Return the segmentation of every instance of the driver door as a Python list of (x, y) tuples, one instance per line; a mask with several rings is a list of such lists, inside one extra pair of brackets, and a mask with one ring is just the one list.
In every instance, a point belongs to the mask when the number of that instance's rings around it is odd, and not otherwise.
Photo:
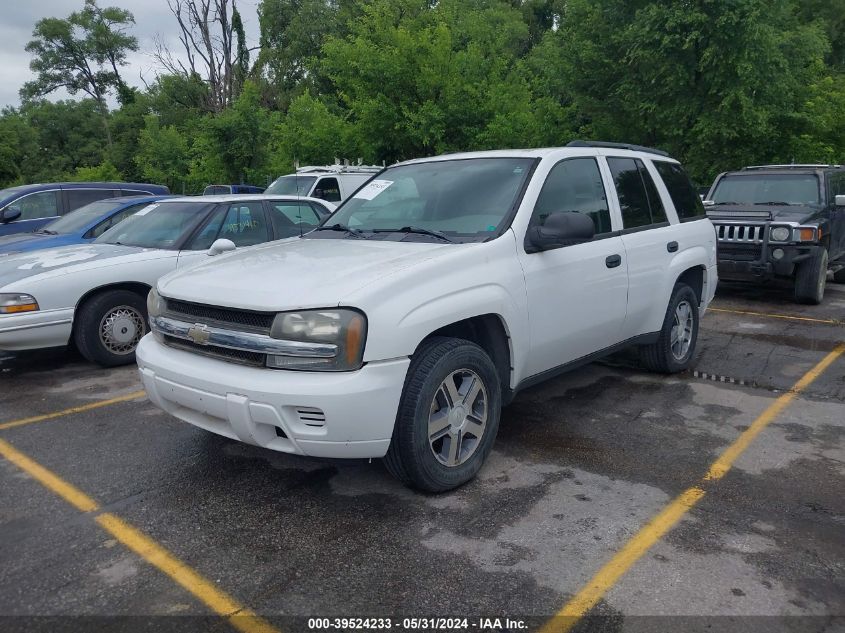
[(590, 241), (535, 253), (527, 253), (522, 245), (517, 246), (525, 277), (528, 303), (531, 354), (526, 368), (528, 377), (540, 374), (619, 343), (626, 314), (628, 285), (627, 259), (621, 237), (615, 235), (605, 187), (597, 161), (591, 157), (563, 159), (552, 168), (537, 199), (529, 226), (542, 225), (551, 213), (572, 211), (587, 214), (593, 219), (597, 235)]

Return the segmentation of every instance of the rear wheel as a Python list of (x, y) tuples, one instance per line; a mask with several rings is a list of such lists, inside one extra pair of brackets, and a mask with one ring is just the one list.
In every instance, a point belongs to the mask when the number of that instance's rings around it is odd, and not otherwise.
[(814, 252), (811, 257), (798, 265), (795, 281), (794, 292), (795, 301), (800, 303), (817, 304), (821, 303), (824, 295), (828, 265), (828, 254), (826, 249), (821, 247)]
[(140, 340), (147, 333), (147, 321), (146, 302), (142, 296), (127, 290), (109, 290), (96, 295), (88, 300), (77, 310), (74, 340), (81, 354), (88, 360), (105, 367), (117, 366), (132, 363), (135, 359), (135, 350)]
[(695, 352), (699, 325), (698, 297), (691, 287), (682, 283), (675, 285), (658, 339), (655, 343), (642, 346), (640, 350), (641, 362), (650, 370), (663, 373), (676, 373), (687, 369)]
[(501, 405), (501, 389), (496, 369), (488, 355), (476, 344), (466, 340), (436, 337), (424, 342), (412, 358), (405, 384), (390, 447), (384, 461), (388, 471), (403, 482), (429, 492), (440, 492), (460, 486), (475, 477), (492, 448), (498, 429)]

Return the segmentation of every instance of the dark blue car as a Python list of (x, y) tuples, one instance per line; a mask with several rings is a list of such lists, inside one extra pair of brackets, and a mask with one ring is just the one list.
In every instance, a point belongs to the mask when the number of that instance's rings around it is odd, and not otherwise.
[(264, 192), (265, 188), (251, 185), (239, 184), (233, 184), (231, 185), (209, 185), (205, 187), (202, 195), (219, 195), (242, 194), (259, 194)]
[(171, 193), (166, 186), (137, 183), (107, 182), (68, 182), (62, 183), (23, 185), (0, 190), (0, 236), (17, 233), (30, 232), (42, 227), (56, 218), (97, 200), (124, 196), (147, 195), (166, 195)]
[(79, 244), (91, 241), (98, 237), (108, 229), (153, 203), (173, 196), (125, 196), (96, 201), (86, 205), (60, 218), (53, 220), (41, 228), (31, 232), (0, 236), (0, 255), (14, 253), (31, 251), (54, 247)]

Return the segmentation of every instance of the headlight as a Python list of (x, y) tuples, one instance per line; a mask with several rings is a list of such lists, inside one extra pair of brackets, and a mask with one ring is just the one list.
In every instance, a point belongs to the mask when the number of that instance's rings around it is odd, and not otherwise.
[[(362, 313), (348, 309), (325, 309), (283, 313), (277, 315), (271, 327), (270, 336), (276, 339), (292, 342), (290, 355), (267, 355), (267, 366), (272, 368), (319, 371), (349, 371), (361, 368), (366, 334), (366, 319)], [(309, 346), (303, 345), (299, 351), (295, 343), (332, 345), (337, 348), (333, 357), (315, 357)]]
[(778, 227), (773, 227), (771, 230), (771, 240), (775, 241), (784, 242), (790, 239), (791, 232), (789, 228), (780, 226)]
[(0, 314), (14, 314), (28, 312), (38, 311), (39, 307), (37, 301), (31, 295), (25, 294), (12, 293), (10, 294), (0, 294)]
[(164, 301), (157, 292), (154, 286), (150, 291), (147, 298), (147, 307), (148, 317), (150, 320), (162, 314), (165, 310), (165, 303)]

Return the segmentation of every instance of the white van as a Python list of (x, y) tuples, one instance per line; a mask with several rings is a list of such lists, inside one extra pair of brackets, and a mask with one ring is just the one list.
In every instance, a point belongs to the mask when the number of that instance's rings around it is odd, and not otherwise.
[(362, 185), (384, 169), (380, 166), (348, 165), (335, 164), (327, 166), (309, 166), (298, 168), (294, 174), (282, 176), (269, 185), (265, 193), (281, 195), (295, 195), (313, 197), (337, 204), (349, 197)]

